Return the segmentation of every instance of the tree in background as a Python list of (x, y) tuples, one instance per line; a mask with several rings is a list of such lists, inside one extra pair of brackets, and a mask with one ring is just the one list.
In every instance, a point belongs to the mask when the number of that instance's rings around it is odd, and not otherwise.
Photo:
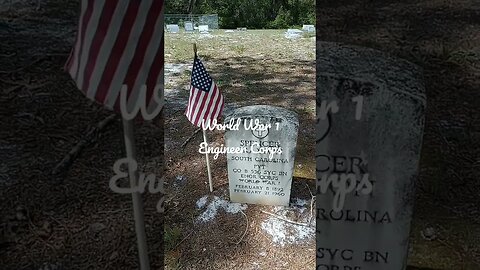
[(172, 0), (166, 1), (166, 14), (188, 14), (191, 5), (193, 5), (193, 9), (192, 13), (199, 14), (219, 14), (219, 24), (221, 28), (231, 28), (244, 27), (256, 29), (267, 28), (285, 28), (307, 24), (315, 24), (315, 4), (314, 0), (195, 0)]

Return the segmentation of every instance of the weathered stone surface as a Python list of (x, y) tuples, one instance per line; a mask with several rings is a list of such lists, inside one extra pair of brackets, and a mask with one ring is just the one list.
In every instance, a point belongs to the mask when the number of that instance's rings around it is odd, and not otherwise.
[(185, 31), (190, 32), (194, 31), (194, 26), (193, 22), (185, 22), (184, 26), (185, 30)]
[(175, 24), (168, 24), (167, 26), (166, 24), (167, 31), (171, 33), (178, 33), (179, 31), (179, 25)]
[(298, 29), (287, 29), (287, 31), (285, 33), (285, 37), (291, 39), (299, 38), (303, 36), (303, 31)]
[[(227, 147), (245, 147), (246, 152), (227, 154), (227, 161), (230, 195), (231, 201), (256, 204), (275, 205), (289, 205), (291, 185), (293, 173), (298, 127), (298, 119), (295, 113), (282, 108), (263, 105), (240, 107), (225, 118), (225, 123), (242, 119), (238, 130), (228, 130), (225, 135), (225, 143)], [(271, 125), (267, 130), (252, 130), (245, 127), (245, 123), (256, 119), (262, 124)], [(267, 149), (281, 149), (282, 153), (269, 154)]]
[(198, 29), (200, 33), (208, 33), (209, 31), (209, 26), (207, 25), (199, 25)]
[[(424, 112), (426, 104), (422, 74), (420, 68), (406, 61), (395, 58), (375, 50), (326, 42), (317, 42), (317, 132), (316, 153), (317, 177), (317, 269), (401, 270), (406, 268), (409, 235), (414, 196), (414, 184), (417, 174), (424, 122)], [(348, 183), (353, 183), (351, 192), (341, 192), (338, 186), (343, 186), (341, 181), (334, 187), (325, 188), (329, 180), (335, 180), (336, 176)], [(338, 110), (331, 110), (326, 117), (322, 116), (325, 105), (337, 101)], [(343, 201), (342, 196), (337, 197), (334, 204), (334, 194), (346, 194)]]
[(315, 33), (315, 26), (313, 25), (303, 25), (302, 27), (302, 31), (305, 31), (311, 33)]

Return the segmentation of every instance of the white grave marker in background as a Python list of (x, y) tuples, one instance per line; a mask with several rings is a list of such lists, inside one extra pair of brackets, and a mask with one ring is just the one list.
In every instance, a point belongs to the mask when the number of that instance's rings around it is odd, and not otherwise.
[(302, 30), (303, 31), (311, 33), (314, 33), (315, 31), (315, 26), (313, 25), (303, 25)]
[(209, 28), (208, 25), (199, 25), (198, 29), (200, 33), (207, 33), (209, 32)]
[(192, 32), (194, 31), (194, 27), (193, 22), (185, 22), (184, 27), (185, 27), (185, 31), (188, 32)]
[(291, 39), (298, 38), (302, 37), (303, 33), (304, 32), (298, 29), (288, 29), (286, 33), (285, 32), (285, 37)]
[(168, 24), (167, 26), (166, 24), (167, 30), (167, 32), (174, 33), (178, 33), (179, 31), (179, 26), (176, 24)]

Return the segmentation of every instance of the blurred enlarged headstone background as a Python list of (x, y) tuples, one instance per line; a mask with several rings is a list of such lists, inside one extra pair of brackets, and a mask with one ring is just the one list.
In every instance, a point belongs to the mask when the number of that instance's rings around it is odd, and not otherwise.
[[(478, 212), (480, 201), (478, 195), (480, 191), (478, 167), (480, 118), (478, 107), (480, 95), (477, 90), (480, 86), (479, 76), (480, 58), (480, 2), (471, 0), (453, 1), (363, 1), (342, 0), (317, 2), (317, 41), (334, 42), (374, 49), (414, 64), (422, 69), (427, 103), (425, 110), (425, 123), (418, 175), (416, 183), (413, 216), (410, 237), (408, 264), (411, 269), (480, 269), (480, 236)], [(364, 78), (363, 83), (377, 93), (385, 82), (377, 81), (373, 78)], [(369, 60), (357, 68), (361, 75), (370, 64)], [(415, 72), (413, 68), (405, 67), (401, 69), (395, 68), (395, 72)], [(394, 115), (389, 115), (384, 122), (395, 121)], [(409, 85), (416, 80), (406, 79), (402, 84)], [(317, 70), (317, 74), (325, 74), (330, 70)], [(394, 132), (384, 135), (394, 137), (400, 135)], [(331, 57), (321, 50), (323, 59)], [(352, 84), (351, 80), (345, 80), (343, 84)], [(408, 91), (414, 91), (413, 87), (407, 86)], [(385, 170), (391, 168), (389, 164), (385, 164)], [(351, 57), (356, 58), (359, 54), (353, 53)], [(405, 105), (398, 108), (409, 110)], [(394, 109), (391, 105), (384, 108)]]
[[(317, 46), (317, 131), (316, 154), (317, 176), (317, 269), (393, 269), (406, 270), (415, 185), (417, 178), (424, 124), (424, 114), (426, 103), (421, 69), (410, 63), (371, 49), (318, 41)], [(333, 104), (331, 110), (328, 109), (329, 104)]]

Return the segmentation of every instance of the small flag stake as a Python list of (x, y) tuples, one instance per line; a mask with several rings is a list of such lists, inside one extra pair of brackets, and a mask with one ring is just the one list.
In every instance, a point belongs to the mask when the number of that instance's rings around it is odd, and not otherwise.
[[(224, 98), (217, 86), (204, 67), (197, 55), (197, 50), (196, 43), (193, 43), (194, 57), (194, 61), (191, 80), (190, 95), (187, 108), (185, 114), (188, 120), (197, 127), (201, 127), (203, 131), (204, 144), (208, 147), (208, 141), (206, 131), (201, 122), (209, 123), (208, 122), (218, 118), (222, 114), (224, 103)], [(212, 178), (208, 153), (205, 153), (209, 183), (210, 192), (213, 192)]]
[[(205, 156), (206, 156), (207, 172), (208, 172), (209, 184), (210, 192), (213, 192), (213, 186), (212, 182), (211, 171), (210, 166), (208, 153), (206, 153)], [(201, 129), (203, 130), (203, 136), (205, 144), (208, 146), (207, 135), (206, 136), (206, 131), (205, 129)]]
[[(148, 254), (146, 237), (144, 221), (144, 214), (142, 197), (140, 192), (132, 192), (132, 199), (136, 234), (140, 264), (140, 270), (149, 270), (150, 266)], [(123, 125), (125, 145), (126, 153), (126, 157), (130, 160), (136, 160), (136, 151), (134, 135), (134, 120), (128, 120), (123, 117)], [(131, 188), (138, 186), (138, 171), (134, 169), (134, 165), (129, 161), (128, 168), (130, 183)]]

